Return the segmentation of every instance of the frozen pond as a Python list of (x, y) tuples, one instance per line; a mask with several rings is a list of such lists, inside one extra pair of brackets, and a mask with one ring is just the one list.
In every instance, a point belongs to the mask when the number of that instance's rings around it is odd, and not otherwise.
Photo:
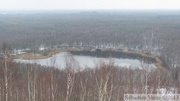
[[(155, 68), (157, 67), (153, 64), (149, 64), (149, 65), (141, 61), (134, 59), (129, 59), (113, 58), (100, 58), (88, 56), (72, 55), (66, 52), (62, 52), (58, 54), (57, 54), (52, 57), (46, 59), (42, 59), (30, 60), (17, 59), (13, 60), (16, 62), (25, 63), (35, 63), (46, 66), (56, 66), (54, 67), (62, 69), (64, 68), (71, 62), (73, 61), (71, 60), (75, 61), (73, 63), (74, 63), (79, 66), (79, 67), (83, 69), (84, 68), (93, 68), (97, 66), (98, 64), (103, 63), (107, 63), (107, 64), (113, 61), (114, 65), (116, 66), (130, 68), (139, 68), (141, 69), (143, 67)], [(68, 62), (69, 60), (70, 62)]]

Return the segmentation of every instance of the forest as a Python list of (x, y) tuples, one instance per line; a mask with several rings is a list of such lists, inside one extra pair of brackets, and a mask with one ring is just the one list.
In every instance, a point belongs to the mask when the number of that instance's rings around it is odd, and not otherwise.
[[(72, 12), (49, 11), (45, 12), (14, 12), (0, 13), (0, 52), (6, 57), (0, 59), (0, 101), (123, 101), (124, 97), (124, 94), (152, 94), (171, 93), (178, 94), (180, 91), (180, 80), (179, 76), (180, 60), (179, 53), (180, 55), (180, 14), (176, 11), (95, 11), (86, 11), (80, 12), (74, 11)], [(142, 66), (143, 69), (138, 69), (120, 68), (115, 65), (114, 61), (109, 60), (109, 62), (96, 64), (95, 68), (88, 68), (81, 70), (79, 65), (73, 57), (71, 56), (66, 57), (66, 64), (64, 69), (58, 69), (53, 66), (50, 67), (37, 64), (26, 64), (13, 62), (12, 54), (14, 50), (25, 49), (29, 49), (33, 52), (37, 51), (42, 46), (46, 47), (49, 49), (65, 49), (69, 48), (88, 49), (100, 49), (123, 50), (135, 51), (155, 55), (163, 61), (166, 65), (162, 70), (147, 70), (148, 66)], [(52, 65), (53, 65), (56, 60), (52, 60)], [(165, 89), (165, 93), (161, 91)]]

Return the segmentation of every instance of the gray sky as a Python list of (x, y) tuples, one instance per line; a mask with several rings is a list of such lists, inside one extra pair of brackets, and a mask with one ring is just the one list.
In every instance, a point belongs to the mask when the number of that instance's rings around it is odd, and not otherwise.
[(15, 9), (28, 10), (33, 10), (37, 9), (41, 10), (46, 9), (62, 9), (60, 10), (69, 9), (107, 9), (180, 9), (180, 1), (178, 0), (0, 0), (0, 10), (11, 10)]

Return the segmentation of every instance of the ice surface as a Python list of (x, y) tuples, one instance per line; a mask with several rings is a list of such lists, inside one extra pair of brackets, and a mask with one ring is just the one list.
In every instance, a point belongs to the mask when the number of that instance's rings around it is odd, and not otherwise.
[(129, 59), (113, 58), (102, 58), (87, 56), (71, 55), (69, 53), (65, 52), (61, 52), (61, 53), (55, 55), (51, 57), (46, 59), (42, 59), (30, 60), (17, 59), (13, 60), (16, 62), (25, 63), (35, 63), (46, 66), (54, 66), (61, 69), (65, 67), (67, 62), (66, 63), (67, 58), (73, 58), (76, 62), (77, 63), (78, 63), (81, 68), (90, 67), (88, 68), (93, 68), (100, 63), (107, 63), (107, 65), (110, 61), (114, 61), (113, 62), (115, 66), (131, 68), (138, 68), (142, 69), (141, 67), (145, 65), (148, 66), (152, 68), (156, 68), (157, 67), (153, 64), (149, 64), (149, 65), (143, 62), (136, 59)]

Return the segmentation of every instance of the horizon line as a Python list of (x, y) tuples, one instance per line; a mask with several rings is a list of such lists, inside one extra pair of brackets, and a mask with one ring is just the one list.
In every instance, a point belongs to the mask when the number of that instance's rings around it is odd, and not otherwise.
[(176, 11), (180, 10), (180, 9), (0, 9), (0, 11)]

